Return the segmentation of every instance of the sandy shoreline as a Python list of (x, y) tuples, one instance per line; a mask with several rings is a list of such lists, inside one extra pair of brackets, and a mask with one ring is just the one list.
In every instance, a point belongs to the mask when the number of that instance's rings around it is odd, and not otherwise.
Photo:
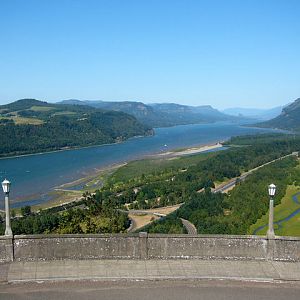
[(55, 187), (54, 190), (57, 190), (66, 188), (86, 182), (89, 179), (91, 179), (100, 175), (101, 173), (111, 171), (115, 169), (117, 169), (126, 165), (127, 163), (128, 162), (123, 162), (125, 163), (113, 164), (109, 165), (102, 168), (99, 168), (94, 170), (90, 172), (85, 176), (81, 178), (74, 180), (75, 181), (65, 183), (61, 185)]
[(165, 152), (158, 154), (153, 155), (153, 157), (168, 157), (181, 156), (195, 154), (207, 151), (212, 150), (223, 147), (222, 143), (220, 142), (216, 142), (218, 143), (206, 145), (202, 145), (197, 147), (188, 148), (178, 151), (171, 151)]

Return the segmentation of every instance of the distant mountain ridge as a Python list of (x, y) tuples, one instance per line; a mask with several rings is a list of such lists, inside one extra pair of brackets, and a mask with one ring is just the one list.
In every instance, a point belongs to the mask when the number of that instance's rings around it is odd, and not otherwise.
[(241, 118), (227, 115), (213, 108), (209, 105), (197, 106), (190, 106), (172, 103), (161, 103), (145, 104), (141, 102), (129, 101), (123, 101), (125, 102), (118, 101), (112, 102), (95, 100), (97, 101), (70, 99), (72, 100), (64, 100), (58, 103), (64, 104), (87, 105), (97, 108), (120, 111), (130, 114), (137, 118), (141, 122), (151, 127), (163, 127), (199, 123), (210, 123), (220, 121), (240, 121)]
[(238, 107), (234, 108), (230, 108), (223, 110), (223, 113), (235, 116), (241, 116), (253, 118), (263, 120), (268, 120), (273, 118), (277, 116), (281, 113), (283, 106), (280, 106), (269, 109), (265, 109), (247, 108), (242, 108)]
[(294, 101), (294, 102), (283, 108), (281, 114), (275, 118), (272, 119), (268, 121), (257, 124), (257, 126), (263, 127), (267, 127), (284, 129), (289, 130), (300, 131), (300, 98), (299, 98)]

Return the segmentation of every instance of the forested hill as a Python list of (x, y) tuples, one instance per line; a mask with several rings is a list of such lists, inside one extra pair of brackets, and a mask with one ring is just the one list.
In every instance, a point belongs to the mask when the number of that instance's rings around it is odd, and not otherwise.
[(268, 121), (261, 123), (258, 124), (258, 126), (263, 127), (267, 127), (285, 129), (289, 130), (300, 131), (300, 98), (298, 98), (292, 103), (284, 108), (283, 109), (281, 114), (277, 117)]
[(94, 145), (117, 142), (135, 136), (152, 134), (152, 129), (142, 124), (134, 117), (123, 112), (107, 111), (87, 106), (53, 104), (32, 99), (23, 99), (9, 104), (0, 106), (0, 156), (8, 156), (39, 152), (56, 150), (64, 148)]
[(97, 108), (107, 109), (117, 111), (122, 111), (132, 115), (145, 125), (152, 127), (165, 127), (179, 125), (202, 123), (208, 123), (220, 121), (234, 121), (238, 122), (243, 121), (247, 121), (247, 119), (234, 116), (230, 116), (220, 112), (209, 105), (195, 106), (190, 106), (171, 103), (159, 103), (147, 105), (141, 102), (129, 101), (118, 102), (102, 101), (90, 101), (86, 100), (82, 101), (72, 99), (74, 100), (65, 100), (59, 103), (65, 104), (88, 105)]

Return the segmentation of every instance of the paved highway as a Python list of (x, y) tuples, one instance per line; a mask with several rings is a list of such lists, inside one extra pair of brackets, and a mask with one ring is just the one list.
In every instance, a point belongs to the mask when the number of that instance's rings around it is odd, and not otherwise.
[(251, 174), (255, 171), (259, 169), (276, 161), (281, 160), (287, 157), (297, 155), (293, 153), (292, 153), (279, 158), (278, 158), (266, 163), (255, 168), (247, 172), (236, 178), (234, 178), (230, 180), (224, 184), (218, 187), (213, 190), (213, 193), (221, 192), (221, 193), (225, 192), (228, 189), (236, 185), (236, 180), (242, 181), (245, 180), (246, 177)]
[(221, 192), (222, 193), (226, 191), (228, 189), (236, 185), (236, 182), (237, 180), (242, 181), (249, 175), (251, 174), (251, 172), (247, 172), (249, 173), (244, 174), (237, 178), (232, 179), (225, 184), (214, 189), (213, 193)]
[(130, 300), (134, 299), (149, 300), (219, 300), (223, 299), (238, 300), (280, 300), (284, 299), (295, 300), (299, 300), (300, 284), (282, 283), (267, 283), (216, 281), (181, 281), (167, 280), (169, 281), (145, 282), (103, 282), (81, 281), (53, 283), (38, 283), (24, 284), (0, 285), (0, 300), (19, 300), (23, 299), (40, 300), (64, 299), (65, 300), (91, 300), (95, 299), (108, 300)]

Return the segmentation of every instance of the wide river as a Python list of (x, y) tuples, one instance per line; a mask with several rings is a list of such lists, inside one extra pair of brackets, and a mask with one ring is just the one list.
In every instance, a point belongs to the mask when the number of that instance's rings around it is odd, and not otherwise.
[[(40, 203), (48, 200), (47, 193), (57, 186), (83, 177), (96, 170), (110, 165), (117, 164), (135, 159), (144, 157), (150, 154), (154, 154), (163, 152), (178, 148), (190, 147), (200, 145), (212, 143), (225, 140), (233, 136), (274, 131), (270, 129), (264, 129), (245, 127), (230, 123), (218, 122), (220, 123), (208, 124), (185, 125), (166, 128), (156, 128), (154, 136), (135, 138), (126, 141), (122, 143), (71, 150), (3, 159), (0, 160), (0, 180), (7, 178), (12, 182), (11, 191), (11, 201), (12, 207), (18, 207), (23, 205)], [(4, 206), (1, 195), (0, 202), (0, 209)]]

